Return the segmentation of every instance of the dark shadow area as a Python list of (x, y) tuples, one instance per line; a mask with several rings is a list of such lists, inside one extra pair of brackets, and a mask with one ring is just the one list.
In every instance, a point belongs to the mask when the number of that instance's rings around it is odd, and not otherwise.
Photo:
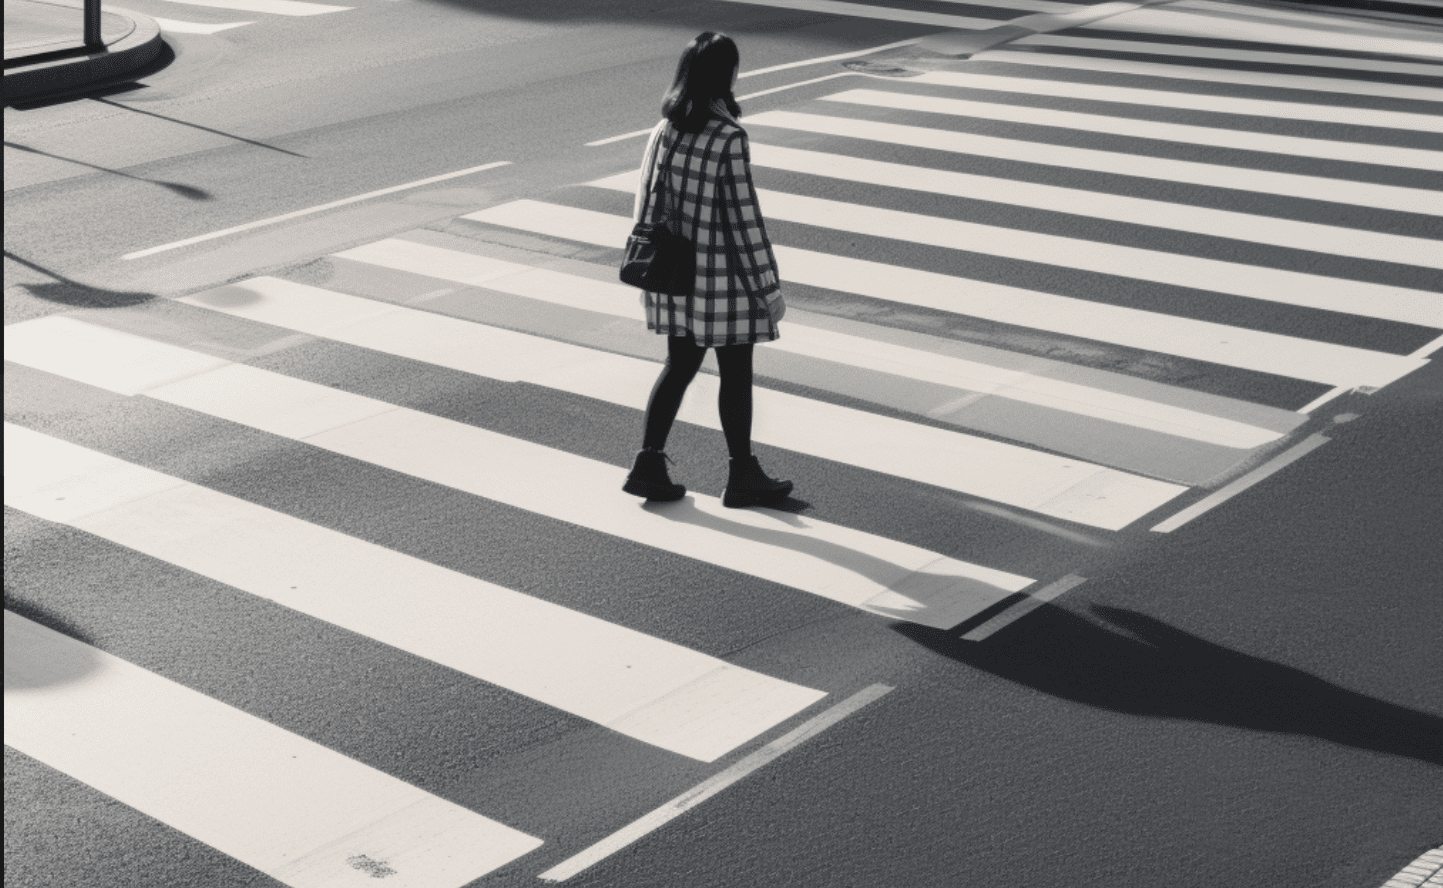
[(112, 308), (136, 305), (156, 298), (154, 294), (138, 292), (112, 290), (90, 286), (67, 278), (28, 261), (6, 250), (4, 257), (53, 279), (52, 283), (22, 284), (25, 290), (36, 297), (61, 304), (77, 307)]
[[(37, 605), (12, 597), (7, 586), (5, 593), (5, 688), (7, 692), (33, 690), (67, 684), (82, 679), (97, 667), (98, 661), (93, 651), (69, 641), (76, 641), (89, 645), (90, 639), (63, 618)], [(62, 638), (58, 638), (50, 632), (61, 634)]]
[(57, 155), (6, 140), (3, 145), (9, 148), (55, 159), (89, 168), (97, 171), (159, 186), (187, 199), (201, 201), (206, 201), (214, 199), (208, 191), (185, 184), (146, 178), (82, 161)]
[(1384, 702), (1346, 689), (1301, 670), (1230, 650), (1133, 610), (1103, 606), (1092, 607), (1093, 619), (1047, 604), (1028, 616), (1025, 630), (1008, 630), (982, 643), (961, 640), (955, 632), (899, 624), (895, 631), (929, 649), (959, 662), (1059, 698), (1130, 715), (1199, 721), (1252, 730), (1315, 737), (1345, 746), (1443, 765), (1443, 717)]
[(298, 158), (309, 159), (307, 156), (268, 144), (197, 124), (149, 111), (142, 110), (114, 102), (103, 96), (91, 95), (86, 97), (96, 102), (135, 113), (152, 117), (195, 129)]
[(175, 61), (177, 55), (169, 43), (162, 41), (162, 47), (156, 58), (142, 68), (132, 70), (119, 77), (39, 95), (5, 100), (5, 107), (26, 111), (49, 107), (67, 102), (143, 89), (146, 85), (135, 81), (162, 71)]

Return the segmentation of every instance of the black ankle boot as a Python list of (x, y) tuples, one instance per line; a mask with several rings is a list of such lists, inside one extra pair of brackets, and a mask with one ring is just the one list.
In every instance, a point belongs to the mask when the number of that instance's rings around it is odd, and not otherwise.
[(765, 474), (755, 455), (729, 461), (729, 478), (721, 500), (725, 507), (738, 508), (756, 505), (771, 505), (785, 499), (793, 489), (792, 481), (772, 479)]
[(623, 491), (644, 498), (649, 501), (669, 502), (681, 499), (686, 494), (686, 488), (682, 485), (673, 483), (669, 476), (666, 464), (669, 458), (661, 451), (643, 449), (637, 455), (633, 467), (623, 487)]

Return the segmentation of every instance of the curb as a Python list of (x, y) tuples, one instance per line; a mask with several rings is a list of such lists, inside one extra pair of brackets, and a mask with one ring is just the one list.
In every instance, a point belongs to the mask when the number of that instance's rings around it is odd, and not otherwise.
[(6, 103), (39, 97), (107, 81), (140, 69), (154, 61), (165, 47), (160, 27), (154, 19), (136, 12), (115, 7), (107, 7), (104, 12), (128, 19), (133, 26), (123, 36), (96, 52), (20, 65), (4, 70), (4, 98)]

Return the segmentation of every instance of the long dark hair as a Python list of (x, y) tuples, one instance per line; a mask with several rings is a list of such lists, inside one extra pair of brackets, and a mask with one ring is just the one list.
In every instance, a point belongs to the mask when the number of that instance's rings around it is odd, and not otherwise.
[(732, 76), (739, 63), (739, 52), (733, 40), (723, 34), (707, 31), (701, 33), (688, 44), (679, 60), (673, 84), (665, 95), (661, 113), (680, 130), (694, 133), (702, 130), (713, 113), (711, 106), (716, 99), (721, 101), (733, 119), (740, 118), (741, 110), (732, 93)]

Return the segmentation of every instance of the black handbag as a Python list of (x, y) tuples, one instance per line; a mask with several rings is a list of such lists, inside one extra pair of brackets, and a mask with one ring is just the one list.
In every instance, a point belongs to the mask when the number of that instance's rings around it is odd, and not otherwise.
[[(679, 225), (672, 214), (667, 214), (658, 221), (640, 221), (635, 224), (628, 238), (619, 278), (625, 283), (644, 290), (679, 296), (690, 296), (694, 290), (696, 257), (694, 244), (678, 233)], [(666, 190), (660, 181), (666, 177), (656, 175), (655, 155), (659, 140), (648, 158), (649, 167), (648, 190), (662, 201)], [(679, 134), (670, 149), (662, 169), (667, 168), (680, 140)]]

